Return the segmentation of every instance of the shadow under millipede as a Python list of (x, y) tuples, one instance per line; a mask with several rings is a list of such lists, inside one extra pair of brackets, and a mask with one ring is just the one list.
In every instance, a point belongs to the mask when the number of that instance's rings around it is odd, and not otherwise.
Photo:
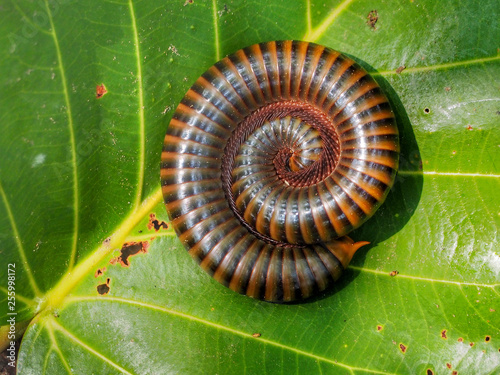
[[(423, 186), (423, 174), (418, 173), (404, 176), (398, 174), (395, 182), (384, 203), (373, 216), (362, 226), (349, 235), (356, 241), (369, 241), (370, 245), (361, 248), (353, 259), (352, 264), (359, 267), (363, 266), (365, 259), (371, 248), (396, 234), (403, 228), (413, 215), (417, 208), (421, 197)], [(378, 74), (376, 69), (364, 62), (353, 56), (349, 56), (369, 72), (374, 78), (386, 94), (394, 112), (400, 137), (400, 150), (399, 171), (422, 172), (422, 163), (419, 149), (412, 126), (405, 109), (398, 95), (386, 79)]]

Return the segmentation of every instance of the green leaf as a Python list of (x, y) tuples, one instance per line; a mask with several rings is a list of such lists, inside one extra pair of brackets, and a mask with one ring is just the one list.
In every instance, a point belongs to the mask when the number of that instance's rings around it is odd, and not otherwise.
[[(500, 371), (500, 257), (498, 231), (500, 220), (499, 189), (500, 103), (499, 6), (494, 0), (468, 2), (420, 0), (373, 3), (365, 0), (285, 2), (276, 0), (235, 2), (203, 1), (99, 1), (92, 5), (68, 0), (5, 1), (0, 4), (0, 114), (2, 126), (0, 166), (0, 307), (2, 344), (9, 346), (9, 318), (15, 317), (18, 335), (29, 321), (21, 346), (18, 362), (18, 374), (103, 373), (157, 374), (162, 373), (396, 373), (488, 374)], [(254, 42), (297, 39), (319, 42), (351, 56), (372, 73), (391, 99), (400, 129), (402, 150), (400, 174), (387, 200), (375, 216), (351, 236), (356, 240), (368, 240), (373, 244), (360, 250), (335, 289), (304, 303), (284, 305), (270, 304), (235, 294), (214, 281), (194, 263), (170, 229), (148, 227), (153, 212), (159, 222), (167, 220), (159, 184), (159, 162), (164, 133), (176, 105), (197, 77), (220, 58)], [(8, 309), (8, 275), (15, 266), (15, 312)], [(135, 243), (136, 254), (118, 260), (123, 243)], [(95, 87), (103, 84), (108, 93), (97, 99)]]

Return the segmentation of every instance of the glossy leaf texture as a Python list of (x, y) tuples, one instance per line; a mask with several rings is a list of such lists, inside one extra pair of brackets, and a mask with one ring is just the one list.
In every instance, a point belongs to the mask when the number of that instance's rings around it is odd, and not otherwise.
[[(18, 360), (18, 374), (112, 374), (207, 373), (440, 374), (487, 374), (500, 372), (500, 252), (499, 248), (500, 130), (500, 9), (494, 0), (468, 2), (416, 0), (374, 2), (363, 0), (289, 2), (285, 1), (118, 0), (89, 3), (66, 0), (15, 1), (5, 0), (0, 3), (0, 114), (2, 134), (0, 138), (0, 311), (3, 343), (8, 336), (8, 320), (15, 316), (19, 335), (27, 322)], [(336, 288), (305, 303), (282, 305), (265, 303), (235, 294), (207, 276), (187, 254), (171, 229), (161, 223), (167, 219), (160, 192), (159, 163), (164, 134), (175, 107), (196, 78), (220, 58), (243, 47), (263, 41), (288, 39), (313, 41), (346, 53), (371, 72), (390, 98), (401, 134), (401, 165), (397, 181), (386, 202), (371, 220), (351, 235), (356, 240), (368, 240), (372, 244), (360, 250)], [(15, 268), (15, 309), (8, 302), (8, 277)]]

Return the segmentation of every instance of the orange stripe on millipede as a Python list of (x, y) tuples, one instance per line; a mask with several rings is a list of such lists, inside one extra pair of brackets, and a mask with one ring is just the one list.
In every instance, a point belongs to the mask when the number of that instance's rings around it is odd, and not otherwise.
[(292, 66), (292, 49), (293, 45), (292, 41), (284, 41), (282, 48), (282, 54), (284, 58), (284, 64), (283, 62), (284, 70), (280, 72), (280, 77), (282, 77), (283, 84), (282, 87), (282, 92), (283, 98), (289, 99), (290, 97), (291, 80), (293, 79), (291, 72)]
[(295, 97), (295, 98), (299, 97), (300, 84), (302, 77), (303, 69), (306, 57), (306, 52), (308, 47), (308, 43), (301, 43), (296, 46), (296, 50), (294, 64), (295, 64), (294, 69), (295, 72), (301, 72), (296, 77), (292, 77), (293, 80), (292, 85), (293, 87), (291, 91), (291, 97)]
[[(301, 99), (305, 99), (308, 97), (311, 84), (312, 80), (314, 76), (315, 72), (312, 68), (308, 73), (309, 73), (307, 77), (305, 77), (304, 84), (300, 83), (301, 86), (303, 86), (302, 91), (300, 94)], [(317, 66), (320, 58), (324, 50), (324, 47), (320, 46), (314, 46), (313, 49), (313, 54), (312, 52), (313, 57), (309, 63), (312, 66)]]
[(247, 71), (247, 75), (257, 90), (254, 90), (251, 92), (257, 96), (256, 101), (261, 105), (265, 105), (266, 101), (264, 94), (261, 90), (256, 76), (246, 55), (243, 50), (239, 50), (235, 55), (239, 58), (241, 63), (245, 66), (245, 70)]
[(270, 59), (271, 63), (271, 70), (267, 69), (267, 73), (270, 79), (270, 83), (276, 83), (276, 87), (277, 91), (275, 94), (275, 99), (282, 97), (282, 90), (280, 86), (280, 74), (278, 62), (277, 57), (276, 42), (270, 42), (265, 44), (268, 50), (268, 55)]
[(274, 248), (273, 252), (272, 252), (267, 272), (266, 279), (264, 299), (268, 300), (277, 300), (278, 296), (282, 290), (282, 251), (278, 248)]
[(327, 75), (332, 66), (336, 60), (340, 53), (336, 52), (335, 53), (329, 54), (328, 55), (320, 74), (317, 75), (319, 76), (317, 85), (316, 86), (313, 91), (309, 93), (309, 97), (311, 102), (316, 103), (318, 98), (319, 91), (322, 86)]
[(264, 89), (263, 94), (264, 92), (265, 101), (271, 101), (273, 97), (272, 93), (272, 89), (270, 85), (270, 82), (268, 74), (265, 68), (265, 64), (260, 46), (259, 44), (256, 44), (248, 48), (252, 54), (255, 61), (258, 65), (258, 67), (262, 73), (266, 75), (267, 79), (265, 80), (267, 80), (266, 84), (263, 85)]
[(238, 92), (236, 90), (229, 82), (225, 76), (217, 67), (213, 66), (212, 67), (208, 69), (208, 71), (219, 79), (225, 82), (226, 82), (225, 89), (231, 91), (233, 97), (237, 99), (237, 105), (246, 109), (246, 113), (242, 113), (246, 116), (249, 112), (250, 114), (250, 109), (245, 102)]
[(225, 69), (231, 72), (238, 81), (241, 91), (240, 96), (243, 100), (247, 99), (250, 103), (249, 109), (252, 110), (259, 108), (259, 106), (241, 74), (233, 63), (227, 58), (223, 59)]
[[(324, 92), (317, 100), (317, 105), (325, 111), (324, 105), (329, 93), (330, 93), (339, 80), (344, 74), (355, 62), (349, 59), (344, 59), (344, 60), (335, 72), (332, 78), (329, 86), (325, 87)], [(339, 93), (334, 97), (327, 100), (331, 101), (336, 101), (341, 93)]]
[(225, 102), (227, 106), (231, 108), (231, 111), (233, 115), (237, 115), (239, 117), (238, 121), (240, 121), (244, 118), (244, 114), (240, 113), (238, 109), (234, 106), (232, 102), (228, 99), (215, 87), (205, 78), (202, 75), (197, 81), (203, 88), (205, 90), (211, 93), (213, 97), (216, 97)]

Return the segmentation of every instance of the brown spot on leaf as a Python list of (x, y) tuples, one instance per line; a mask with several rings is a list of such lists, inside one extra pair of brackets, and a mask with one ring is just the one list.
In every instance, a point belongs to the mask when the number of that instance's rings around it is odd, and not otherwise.
[(189, 5), (187, 4), (191, 4), (195, 1), (193, 0), (186, 0), (184, 4), (184, 6)]
[(403, 66), (399, 66), (396, 70), (396, 73), (399, 74), (405, 69), (406, 69), (406, 66), (402, 65)]
[(429, 114), (430, 112), (430, 108), (426, 107), (425, 109), (424, 107), (424, 112), (425, 114)]
[(253, 333), (252, 336), (256, 338), (261, 337), (261, 333)]
[(164, 229), (168, 229), (168, 227), (167, 223), (163, 221), (159, 221), (154, 213), (152, 213), (151, 212), (150, 217), (147, 227), (150, 231), (151, 230), (154, 228), (156, 232), (162, 228)]
[(489, 342), (491, 340), (491, 336), (487, 335), (485, 338), (485, 342)]
[(98, 285), (97, 287), (97, 291), (99, 294), (100, 295), (105, 295), (109, 293), (110, 289), (110, 278), (107, 278), (106, 281), (106, 283)]
[(379, 331), (383, 330), (383, 326), (381, 325), (377, 325), (377, 331)]
[(453, 368), (451, 367), (453, 366), (449, 363), (446, 363), (446, 367), (449, 369)]
[(458, 375), (458, 371), (454, 370), (453, 372), (452, 370), (452, 375)]
[(106, 271), (106, 267), (102, 267), (104, 268), (100, 268), (95, 271), (94, 277), (96, 278), (102, 275)]
[(405, 344), (400, 343), (399, 346), (399, 347), (403, 354), (405, 354), (407, 350), (407, 346), (403, 345)]
[(490, 308), (489, 311), (491, 312), (495, 312), (496, 310), (492, 308)]
[(469, 347), (471, 347), (475, 346), (474, 345), (473, 341), (472, 343), (471, 341), (469, 345), (471, 346)]
[(462, 337), (459, 337), (458, 340), (458, 342), (463, 342), (464, 341)]
[(393, 277), (399, 274), (400, 273), (396, 270), (391, 271), (389, 274), (392, 278)]
[(109, 247), (109, 245), (111, 241), (111, 237), (107, 237), (102, 243), (103, 246), (105, 247)]
[(375, 26), (379, 18), (377, 10), (371, 10), (367, 16), (367, 24), (372, 30), (376, 30), (376, 28)]
[(96, 87), (96, 98), (98, 99), (103, 97), (107, 92), (106, 88), (105, 88), (104, 84), (102, 84), (97, 86)]
[(446, 336), (447, 330), (442, 330), (441, 333), (441, 338), (446, 339), (447, 339), (447, 334)]
[(147, 248), (149, 247), (149, 243), (146, 240), (141, 242), (129, 242), (122, 245), (121, 251), (121, 255), (117, 257), (110, 260), (110, 263), (113, 264), (119, 263), (125, 267), (130, 267), (130, 262), (129, 258), (136, 255), (140, 253), (147, 253)]
[(427, 375), (434, 375), (434, 373), (431, 369), (427, 369), (426, 374)]
[(445, 89), (444, 87), (445, 91), (449, 92), (451, 89), (451, 87), (445, 87)]
[(473, 127), (469, 124), (466, 129), (470, 131), (474, 130), (473, 129)]

